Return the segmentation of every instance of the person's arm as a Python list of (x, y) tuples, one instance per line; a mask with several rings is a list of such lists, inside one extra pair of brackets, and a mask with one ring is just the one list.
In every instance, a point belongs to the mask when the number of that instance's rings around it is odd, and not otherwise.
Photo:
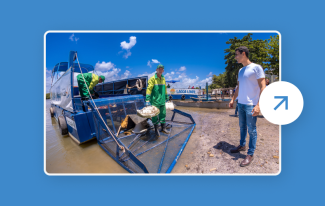
[(235, 91), (235, 94), (234, 94), (232, 99), (229, 104), (229, 107), (232, 108), (233, 106), (234, 101), (235, 101), (238, 96), (239, 92), (239, 82), (237, 82), (237, 86), (238, 85)]
[(167, 91), (166, 81), (165, 84), (165, 100), (168, 101), (169, 100), (168, 96)]
[(150, 78), (148, 82), (148, 86), (146, 92), (146, 102), (149, 102), (151, 97), (152, 90), (154, 86), (154, 78)]
[(89, 85), (89, 89), (90, 91), (93, 90), (94, 87), (98, 84), (99, 80), (99, 79), (98, 75), (94, 74), (92, 74), (92, 79)]
[[(260, 88), (260, 91), (259, 98), (261, 94), (262, 93), (266, 86), (265, 78), (261, 78), (257, 80)], [(252, 113), (254, 114), (251, 116), (257, 116), (259, 113), (260, 112), (259, 101), (258, 101), (257, 105), (253, 108)]]

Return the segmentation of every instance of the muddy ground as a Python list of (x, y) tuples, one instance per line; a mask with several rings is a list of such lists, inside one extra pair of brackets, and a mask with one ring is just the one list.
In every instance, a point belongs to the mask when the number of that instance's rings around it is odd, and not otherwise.
[[(244, 160), (248, 150), (237, 153), (230, 153), (230, 149), (238, 146), (240, 138), (239, 121), (238, 117), (234, 117), (234, 109), (223, 109), (225, 110), (195, 108), (177, 107), (179, 109), (192, 115), (197, 125), (190, 139), (172, 173), (189, 173), (232, 174), (236, 173), (240, 174), (263, 173), (275, 174), (279, 172), (280, 164), (279, 153), (280, 149), (279, 136), (279, 126), (269, 123), (263, 116), (259, 116), (257, 122), (257, 144), (253, 161), (248, 167), (240, 167), (240, 163)], [(247, 135), (246, 145), (248, 148), (249, 139), (249, 135)]]

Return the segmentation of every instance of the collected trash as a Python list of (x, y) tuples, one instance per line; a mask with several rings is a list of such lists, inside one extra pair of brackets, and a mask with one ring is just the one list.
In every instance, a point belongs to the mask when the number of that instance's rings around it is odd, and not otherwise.
[(127, 135), (125, 136), (130, 135), (133, 133), (127, 131), (123, 133), (125, 134), (123, 135)]
[(135, 127), (136, 124), (135, 123), (129, 115), (128, 114), (124, 120), (123, 120), (121, 124), (121, 128), (128, 130)]
[(147, 106), (140, 110), (137, 110), (137, 115), (144, 118), (151, 118), (156, 116), (159, 115), (160, 111), (157, 107), (153, 106)]
[(174, 110), (175, 106), (173, 102), (169, 101), (165, 103), (166, 109), (169, 110)]

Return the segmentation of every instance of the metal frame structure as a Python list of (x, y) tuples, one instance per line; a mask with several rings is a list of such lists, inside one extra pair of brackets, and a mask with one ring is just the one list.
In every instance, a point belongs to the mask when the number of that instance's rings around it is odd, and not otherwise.
[[(111, 108), (107, 107), (109, 115), (108, 116), (112, 121), (113, 126), (112, 131), (99, 116), (100, 114), (91, 101), (82, 101), (80, 97), (75, 97), (74, 84), (74, 71), (75, 67), (74, 62), (77, 58), (77, 51), (70, 51), (68, 66), (64, 72), (71, 70), (71, 74), (70, 79), (71, 83), (70, 87), (72, 106), (73, 110), (69, 111), (51, 102), (51, 106), (54, 110), (54, 116), (58, 122), (58, 116), (63, 116), (67, 124), (69, 136), (74, 140), (80, 144), (88, 141), (97, 137), (97, 141), (101, 148), (115, 160), (119, 164), (125, 169), (132, 173), (137, 171), (125, 165), (128, 160), (132, 160), (144, 173), (148, 173), (149, 171), (144, 163), (142, 162), (141, 155), (165, 143), (165, 147), (161, 159), (157, 160), (160, 164), (158, 170), (154, 172), (160, 173), (162, 170), (162, 166), (167, 155), (167, 147), (169, 146), (169, 142), (176, 138), (184, 132), (190, 131), (181, 145), (175, 157), (173, 155), (173, 161), (164, 172), (169, 173), (171, 172), (185, 147), (196, 125), (191, 115), (178, 110), (174, 108), (172, 118), (168, 122), (171, 127), (171, 131), (173, 131), (173, 126), (181, 125), (186, 128), (176, 134), (169, 133), (167, 139), (159, 143), (155, 144), (150, 148), (145, 150), (144, 146), (150, 141), (143, 141), (139, 147), (138, 145), (136, 150), (131, 148), (138, 143), (140, 136), (132, 134), (127, 136), (121, 137), (116, 132), (113, 120)], [(108, 129), (112, 138), (119, 146), (121, 145), (126, 149), (122, 152), (117, 146), (116, 153), (109, 152), (105, 147), (106, 142), (100, 139), (96, 124), (102, 127)], [(97, 100), (99, 107), (101, 101), (105, 102), (106, 100), (115, 99), (122, 102), (124, 112), (126, 116), (127, 109), (123, 102), (123, 99), (128, 99), (128, 101), (137, 98), (144, 102), (143, 96), (139, 95), (132, 95), (126, 96), (122, 94), (118, 95), (100, 95), (101, 99)], [(174, 121), (175, 114), (187, 117), (190, 123), (185, 123)], [(55, 72), (53, 68), (52, 81), (60, 70), (60, 64), (67, 66), (67, 63), (61, 63), (56, 64), (57, 68)], [(129, 137), (134, 137), (133, 141), (128, 145), (125, 145), (122, 141)], [(111, 82), (110, 83), (120, 82), (124, 81), (128, 82), (139, 78), (131, 78), (133, 79), (128, 79)], [(60, 84), (59, 80), (64, 75), (63, 73), (52, 86), (57, 83)], [(92, 66), (89, 65), (90, 71), (94, 70)], [(146, 77), (146, 87), (147, 85), (148, 78)], [(104, 87), (102, 84), (102, 90), (103, 92)], [(115, 90), (113, 86), (113, 94)], [(136, 107), (136, 109), (141, 109)]]

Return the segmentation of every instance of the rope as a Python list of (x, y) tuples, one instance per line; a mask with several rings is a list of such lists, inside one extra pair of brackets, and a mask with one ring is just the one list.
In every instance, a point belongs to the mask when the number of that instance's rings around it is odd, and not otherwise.
[(105, 125), (107, 130), (110, 134), (118, 146), (119, 146), (120, 150), (124, 150), (122, 151), (125, 152), (125, 148), (119, 144), (117, 140), (114, 138), (113, 134), (109, 128), (108, 127), (106, 123), (103, 119), (91, 95), (90, 91), (86, 82), (83, 74), (80, 65), (77, 54), (76, 55), (76, 59), (78, 63), (80, 70), (81, 73), (85, 84), (90, 97), (92, 102), (93, 102), (94, 106), (94, 107), (102, 121)]
[(129, 90), (129, 93), (131, 88), (137, 87), (138, 91), (141, 91), (143, 89), (142, 80), (140, 79), (138, 79), (135, 85), (131, 87), (130, 87), (127, 85), (126, 84), (126, 89), (129, 89), (128, 92)]

